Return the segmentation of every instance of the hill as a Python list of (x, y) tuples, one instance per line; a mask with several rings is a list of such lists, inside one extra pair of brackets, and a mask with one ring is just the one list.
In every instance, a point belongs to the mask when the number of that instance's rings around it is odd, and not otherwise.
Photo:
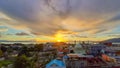
[(113, 38), (111, 39), (105, 40), (105, 42), (111, 42), (116, 43), (120, 43), (120, 38)]

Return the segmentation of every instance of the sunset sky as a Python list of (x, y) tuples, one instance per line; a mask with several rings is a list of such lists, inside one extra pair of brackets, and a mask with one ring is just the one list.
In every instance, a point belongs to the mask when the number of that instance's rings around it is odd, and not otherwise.
[(38, 41), (57, 41), (76, 40), (90, 40), (99, 41), (111, 38), (116, 38), (120, 37), (120, 0), (0, 0), (0, 40), (19, 41), (29, 41), (33, 40)]

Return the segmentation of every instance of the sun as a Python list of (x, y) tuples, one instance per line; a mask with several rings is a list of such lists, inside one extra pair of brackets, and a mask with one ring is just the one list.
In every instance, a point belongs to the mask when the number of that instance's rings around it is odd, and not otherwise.
[(65, 42), (64, 35), (60, 33), (56, 33), (58, 34), (55, 34), (54, 38), (56, 42)]
[(61, 40), (57, 40), (57, 42), (61, 42)]

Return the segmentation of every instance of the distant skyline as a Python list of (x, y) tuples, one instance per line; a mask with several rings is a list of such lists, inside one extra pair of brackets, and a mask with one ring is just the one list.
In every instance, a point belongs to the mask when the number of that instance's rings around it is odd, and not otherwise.
[(120, 0), (0, 0), (0, 40), (19, 41), (29, 41), (34, 40), (40, 42), (55, 41), (62, 42), (60, 41), (79, 40), (85, 41), (89, 40), (94, 41), (99, 41), (108, 39), (113, 38), (120, 38)]

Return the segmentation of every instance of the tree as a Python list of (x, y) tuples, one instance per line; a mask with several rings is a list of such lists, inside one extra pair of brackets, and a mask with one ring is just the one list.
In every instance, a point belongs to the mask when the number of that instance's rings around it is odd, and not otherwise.
[(27, 55), (23, 55), (19, 57), (16, 57), (16, 59), (14, 63), (14, 68), (32, 68), (30, 67), (31, 65), (30, 61), (28, 57), (25, 56)]
[(3, 56), (3, 53), (1, 49), (0, 52), (0, 57)]
[(3, 46), (1, 46), (1, 49), (3, 53), (7, 51), (7, 48)]
[(36, 44), (35, 46), (35, 50), (38, 51), (43, 51), (43, 44)]

